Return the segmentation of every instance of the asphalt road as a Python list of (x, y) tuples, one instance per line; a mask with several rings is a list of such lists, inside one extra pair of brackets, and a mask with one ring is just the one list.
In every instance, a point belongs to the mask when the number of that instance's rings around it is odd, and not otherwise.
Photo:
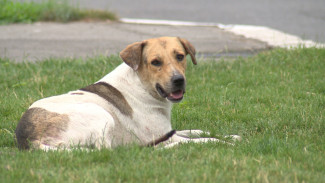
[(76, 0), (75, 2), (81, 7), (85, 8), (104, 9), (108, 9), (115, 12), (122, 18), (137, 18), (156, 19), (179, 20), (188, 21), (209, 22), (227, 24), (241, 24), (266, 26), (299, 36), (304, 39), (310, 39), (317, 42), (325, 43), (325, 0), (237, 0), (153, 0), (138, 0), (134, 1), (130, 0)]
[[(243, 56), (250, 55), (277, 45), (270, 42), (269, 38), (277, 43), (278, 39), (290, 42), (288, 36), (281, 37), (277, 34), (254, 29), (251, 33), (255, 36), (241, 36), (245, 30), (239, 29), (228, 31), (216, 27), (182, 26), (140, 25), (115, 22), (94, 22), (48, 23), (41, 22), (32, 24), (13, 24), (0, 26), (0, 57), (6, 57), (19, 62), (24, 60), (32, 61), (41, 60), (52, 57), (87, 57), (100, 54), (105, 55), (116, 54), (132, 42), (154, 37), (167, 36), (178, 36), (186, 38), (194, 44), (200, 56), (218, 57), (223, 56)], [(161, 1), (155, 0), (139, 0), (135, 1), (127, 0), (71, 0), (70, 2), (87, 9), (108, 9), (116, 12), (120, 17), (126, 18), (164, 19), (175, 20), (209, 22), (227, 24), (246, 24), (267, 26), (319, 42), (325, 42), (325, 10), (325, 0), (310, 0), (305, 2), (301, 0), (288, 0), (284, 1), (274, 0), (248, 0), (244, 1), (234, 0), (225, 1), (213, 0), (165, 0)], [(261, 36), (256, 39), (256, 35)]]
[(24, 60), (33, 61), (42, 60), (47, 58), (78, 57), (84, 58), (96, 55), (106, 55), (117, 54), (129, 44), (138, 41), (154, 37), (169, 36), (179, 36), (188, 39), (195, 47), (198, 53), (198, 58), (204, 55), (213, 56), (244, 56), (253, 54), (259, 51), (265, 50), (270, 48), (268, 44), (260, 41), (239, 36), (214, 27), (197, 27), (175, 26), (146, 25), (128, 24), (113, 22), (91, 22), (87, 23), (83, 22), (61, 23), (43, 23), (25, 24), (16, 24), (0, 26), (0, 57), (6, 57), (19, 62)]

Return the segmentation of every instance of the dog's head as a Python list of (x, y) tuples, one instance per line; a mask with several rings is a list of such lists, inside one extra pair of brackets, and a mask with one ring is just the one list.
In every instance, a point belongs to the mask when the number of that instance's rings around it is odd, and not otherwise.
[(182, 100), (186, 85), (185, 71), (186, 67), (186, 56), (188, 53), (191, 57), (192, 61), (196, 66), (195, 49), (190, 42), (185, 39), (174, 37), (162, 37), (160, 38), (156, 38), (134, 43), (128, 46), (120, 54), (120, 56), (124, 62), (136, 71), (140, 79), (154, 97), (159, 99), (166, 98), (172, 102), (178, 102)]

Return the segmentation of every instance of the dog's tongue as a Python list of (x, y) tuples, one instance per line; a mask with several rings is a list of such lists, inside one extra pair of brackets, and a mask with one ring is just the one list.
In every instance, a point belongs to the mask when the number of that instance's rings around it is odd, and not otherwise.
[(170, 94), (170, 97), (177, 100), (177, 99), (181, 99), (183, 96), (183, 91), (181, 90), (179, 90)]

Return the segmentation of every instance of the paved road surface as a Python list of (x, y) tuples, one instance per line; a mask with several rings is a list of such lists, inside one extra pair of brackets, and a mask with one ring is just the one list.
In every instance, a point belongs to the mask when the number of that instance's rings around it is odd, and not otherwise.
[(114, 11), (121, 17), (134, 18), (143, 18), (191, 21), (208, 22), (227, 24), (241, 24), (267, 26), (276, 29), (281, 30), (287, 33), (293, 34), (305, 39), (311, 39), (317, 42), (325, 43), (325, 0), (238, 0), (133, 0), (77, 0), (81, 7), (107, 9)]
[[(0, 57), (7, 57), (15, 61), (30, 60), (39, 60), (51, 57), (85, 57), (97, 54), (116, 54), (132, 42), (159, 36), (176, 36), (185, 37), (193, 43), (199, 53), (206, 55), (221, 56), (247, 55), (270, 48), (271, 43), (262, 39), (255, 40), (236, 35), (241, 33), (242, 29), (237, 29), (237, 34), (214, 27), (196, 27), (176, 26), (144, 25), (100, 22), (96, 23), (75, 22), (66, 24), (52, 23), (18, 24), (0, 26)], [(108, 8), (118, 13), (121, 17), (182, 20), (192, 21), (211, 22), (227, 24), (246, 24), (265, 25), (299, 35), (306, 38), (325, 41), (325, 21), (325, 0), (311, 0), (307, 1), (297, 0), (288, 0), (284, 1), (274, 0), (248, 0), (244, 1), (236, 0), (223, 1), (215, 0), (143, 0), (132, 1), (128, 0), (76, 0), (72, 2), (79, 3), (81, 7), (99, 9)], [(264, 37), (268, 35), (272, 38), (288, 39), (271, 33), (266, 34), (260, 34)], [(253, 37), (264, 31), (253, 32)]]
[(138, 41), (154, 37), (169, 36), (177, 36), (186, 38), (192, 42), (200, 54), (218, 56), (236, 56), (241, 55), (243, 56), (255, 53), (260, 50), (264, 50), (269, 48), (268, 44), (257, 40), (245, 38), (222, 30), (215, 27), (197, 27), (175, 26), (145, 25), (99, 22), (88, 23), (80, 22), (75, 22), (66, 24), (58, 23), (13, 24), (13, 25), (0, 26), (0, 57), (6, 57), (17, 61), (28, 60), (32, 61), (45, 59), (51, 57), (80, 57), (84, 58), (98, 54), (103, 55), (117, 54), (129, 44)]

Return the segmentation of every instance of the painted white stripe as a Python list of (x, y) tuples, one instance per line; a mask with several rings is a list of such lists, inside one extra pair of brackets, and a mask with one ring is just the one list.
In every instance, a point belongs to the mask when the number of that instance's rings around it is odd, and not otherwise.
[(197, 22), (181, 21), (163, 20), (144, 19), (137, 19), (125, 18), (121, 18), (120, 21), (124, 23), (141, 24), (159, 25), (164, 25), (181, 26), (217, 26), (217, 28), (219, 24), (211, 23), (203, 23)]
[(270, 46), (286, 48), (294, 48), (303, 46), (306, 47), (312, 47), (325, 48), (325, 44), (317, 43), (311, 40), (304, 40), (294, 35), (288, 34), (278, 30), (263, 26), (241, 25), (233, 25), (231, 24), (227, 25), (215, 23), (194, 22), (184, 21), (158, 20), (146, 19), (139, 19), (123, 18), (119, 20), (124, 23), (141, 24), (161, 25), (182, 26), (200, 26), (217, 27), (229, 32), (231, 32), (237, 35), (241, 35), (248, 38), (256, 39), (269, 44)]
[(223, 29), (230, 32), (234, 33), (238, 35), (242, 35), (248, 38), (256, 39), (261, 41), (266, 42), (270, 45), (275, 47), (290, 48), (294, 48), (303, 46), (306, 47), (312, 47), (325, 48), (325, 44), (317, 43), (311, 40), (304, 40), (300, 38), (297, 36), (285, 33), (281, 31), (267, 27), (262, 26), (240, 25), (226, 25)]

